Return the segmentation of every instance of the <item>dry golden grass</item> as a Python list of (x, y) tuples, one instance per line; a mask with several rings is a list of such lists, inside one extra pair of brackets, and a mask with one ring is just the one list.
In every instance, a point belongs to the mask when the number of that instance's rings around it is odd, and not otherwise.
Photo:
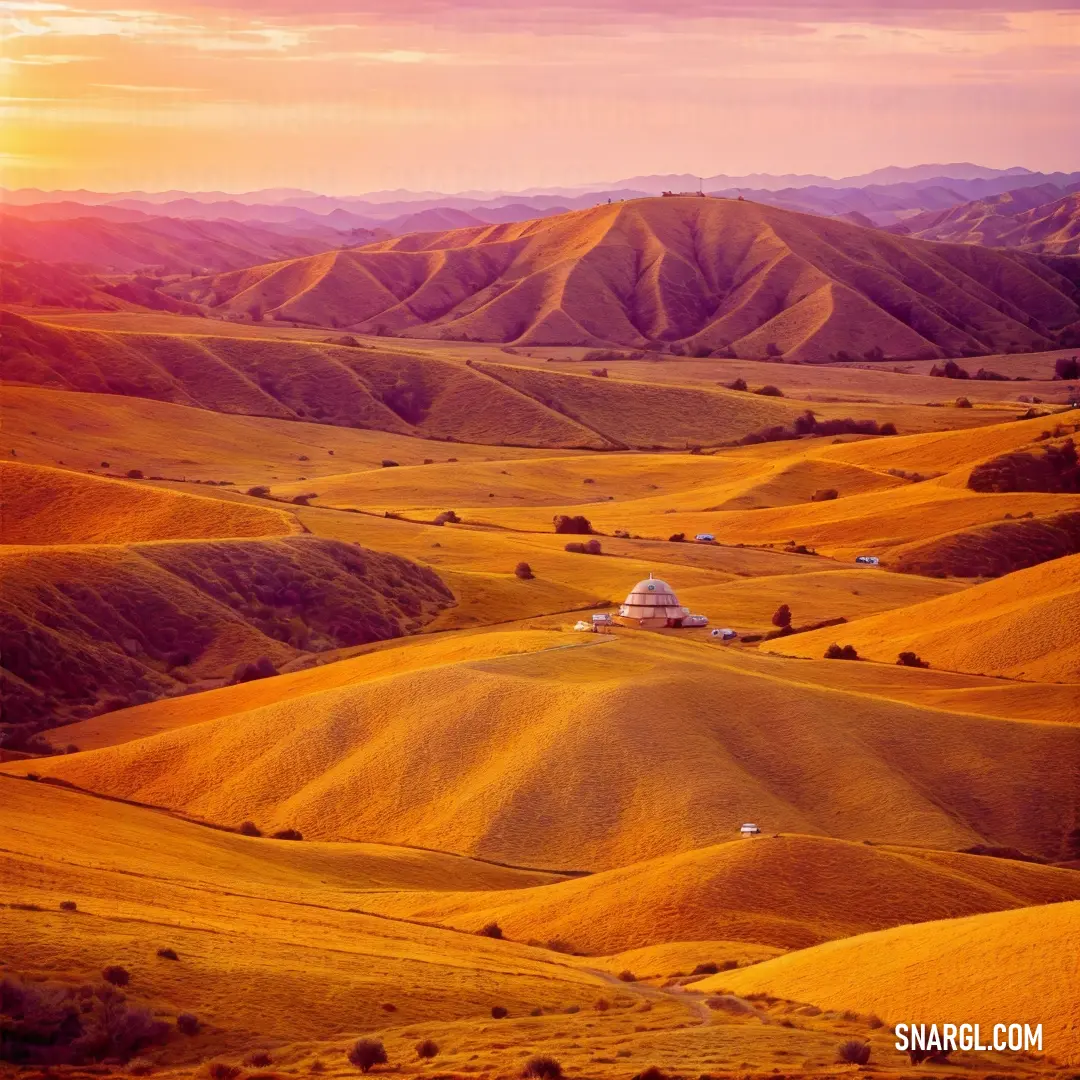
[(862, 657), (893, 663), (901, 651), (914, 651), (934, 667), (1028, 680), (1080, 683), (1080, 640), (1069, 629), (1080, 622), (1080, 555), (1072, 555), (1019, 571), (952, 596), (941, 597), (898, 612), (871, 616), (849, 626), (824, 630), (764, 644), (762, 648), (798, 656), (821, 656), (832, 640), (854, 644)]
[[(462, 463), (530, 458), (538, 463), (560, 455), (560, 451), (433, 442), (385, 432), (251, 416), (224, 414), (147, 399), (6, 385), (0, 403), (6, 454), (15, 449), (19, 462), (123, 474), (132, 468), (177, 479), (233, 482), (237, 488), (287, 482), (379, 467), (384, 459), (396, 460), (403, 466), (420, 465), (426, 460), (444, 464), (452, 456)], [(303, 491), (322, 490), (305, 483)]]
[(665, 856), (559, 884), (499, 893), (400, 892), (372, 899), (373, 910), (474, 931), (495, 920), (509, 937), (519, 941), (559, 939), (580, 953), (603, 954), (692, 939), (744, 941), (785, 949), (802, 949), (824, 941), (907, 923), (1080, 898), (1080, 876), (1069, 870), (951, 852), (927, 854), (918, 849), (886, 848), (820, 837), (767, 835)]
[[(51, 760), (39, 770), (95, 791), (171, 808), (222, 824), (250, 818), (266, 829), (297, 828), (313, 838), (412, 843), (525, 865), (562, 869), (603, 869), (712, 844), (752, 819), (767, 829), (956, 848), (982, 842), (1010, 845), (1057, 857), (1078, 803), (1075, 776), (1080, 754), (1075, 727), (947, 712), (883, 696), (866, 683), (856, 691), (787, 678), (791, 664), (637, 630), (599, 638), (537, 631), (522, 640), (511, 630), (509, 648), (484, 644), (488, 634), (462, 638), (463, 652), (447, 663), (441, 645), (411, 644), (400, 671), (391, 652), (354, 662), (355, 679), (343, 685), (335, 667), (271, 681), (305, 691), (297, 697), (246, 684), (212, 694), (214, 717), (119, 745)], [(34, 771), (24, 762), (11, 762), (4, 772)], [(138, 722), (154, 727), (149, 705)]]
[(743, 971), (718, 974), (699, 984), (702, 989), (742, 994), (762, 992), (827, 1008), (876, 1013), (889, 1023), (939, 1023), (947, 1019), (980, 1024), (986, 1042), (996, 1022), (1042, 1024), (1044, 1054), (1060, 1062), (1080, 1063), (1080, 1029), (1077, 1025), (1075, 959), (1080, 949), (1080, 904), (1071, 902), (893, 928), (785, 956)]
[(282, 509), (232, 503), (146, 486), (132, 482), (93, 477), (71, 471), (7, 461), (0, 463), (3, 506), (0, 534), (5, 545), (116, 544), (150, 540), (272, 536), (300, 532), (294, 518)]

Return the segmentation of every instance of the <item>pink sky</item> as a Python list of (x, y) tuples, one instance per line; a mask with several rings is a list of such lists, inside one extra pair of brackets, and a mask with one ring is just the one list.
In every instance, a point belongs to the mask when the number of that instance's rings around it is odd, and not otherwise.
[(340, 194), (397, 187), (449, 191), (582, 183), (655, 172), (853, 174), (889, 164), (954, 161), (1055, 170), (1080, 170), (1080, 0), (1050, 8), (1038, 0), (826, 1), (805, 3), (606, 0), (559, 2), (400, 0), (233, 0), (203, 4), (158, 0), (0, 0), (5, 42), (0, 61), (3, 184), (8, 187), (245, 190), (292, 185)]

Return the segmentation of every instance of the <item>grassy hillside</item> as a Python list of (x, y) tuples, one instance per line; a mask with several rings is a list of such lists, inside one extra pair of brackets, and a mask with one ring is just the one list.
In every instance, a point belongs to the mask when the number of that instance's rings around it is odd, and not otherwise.
[[(163, 806), (227, 825), (249, 817), (266, 830), (293, 827), (314, 838), (407, 842), (515, 863), (559, 869), (601, 869), (714, 843), (752, 819), (768, 829), (959, 848), (980, 842), (1007, 844), (1057, 856), (1076, 811), (1077, 730), (1071, 725), (999, 720), (901, 703), (866, 688), (860, 693), (787, 680), (782, 665), (768, 671), (744, 666), (737, 652), (638, 632), (591, 640), (538, 631), (517, 650), (491, 657), (481, 635), (469, 636), (453, 663), (411, 651), (414, 666), (357, 665), (344, 686), (333, 667), (312, 674), (301, 697), (266, 699), (266, 690), (241, 686), (218, 692), (217, 718), (74, 756), (53, 759), (38, 770), (99, 792)], [(2, 769), (25, 773), (29, 766), (15, 761)]]
[(941, 1023), (947, 1015), (980, 1024), (985, 1033), (1001, 1021), (1043, 1025), (1044, 1053), (1059, 1062), (1080, 1062), (1080, 1033), (1076, 1026), (1074, 958), (1080, 946), (1080, 904), (1072, 902), (899, 927), (823, 945), (737, 972), (718, 974), (699, 984), (705, 990), (771, 994), (831, 1009), (847, 1009), (876, 1013), (888, 1023)]
[(215, 686), (261, 658), (278, 666), (321, 651), (400, 635), (425, 623), (453, 597), (434, 573), (396, 556), (366, 551), (353, 544), (311, 537), (277, 539), (153, 542), (137, 544), (0, 548), (0, 639), (4, 656), (4, 693), (8, 723), (42, 726), (198, 688), (207, 680)]
[(895, 925), (1080, 898), (1080, 876), (1072, 871), (973, 855), (881, 847), (808, 836), (764, 836), (666, 856), (555, 885), (492, 893), (393, 892), (374, 901), (377, 910), (475, 931), (493, 920), (514, 940), (560, 940), (585, 953), (606, 953), (692, 939), (745, 941), (785, 949), (796, 949)]
[(633, 347), (682, 339), (692, 349), (734, 348), (735, 354), (758, 359), (777, 351), (790, 359), (822, 361), (841, 348), (856, 355), (875, 348), (899, 357), (990, 352), (1007, 345), (1047, 347), (1056, 331), (1078, 318), (1072, 284), (1034, 257), (960, 245), (928, 244), (834, 221), (733, 199), (637, 199), (534, 221), (410, 235), (351, 250), (261, 266), (184, 283), (179, 294), (231, 313), (255, 308), (288, 319), (332, 326), (529, 345), (617, 343)]
[(3, 493), (0, 535), (5, 545), (42, 545), (134, 542), (155, 539), (277, 536), (300, 531), (291, 514), (276, 508), (234, 503), (58, 469), (7, 461), (0, 463), (0, 483)]
[(1066, 630), (1080, 619), (1080, 555), (1071, 555), (1007, 575), (952, 596), (941, 597), (901, 611), (872, 616), (852, 624), (764, 644), (761, 648), (801, 656), (821, 656), (833, 640), (855, 645), (861, 657), (893, 663), (901, 651), (913, 651), (934, 667), (1041, 681), (1080, 682), (1080, 641)]

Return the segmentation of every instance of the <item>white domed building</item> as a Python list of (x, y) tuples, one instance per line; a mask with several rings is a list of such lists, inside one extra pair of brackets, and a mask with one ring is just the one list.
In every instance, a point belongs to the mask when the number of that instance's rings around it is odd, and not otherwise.
[(617, 618), (622, 625), (643, 628), (681, 627), (683, 618), (689, 614), (689, 609), (680, 605), (676, 596), (668, 584), (650, 574), (649, 578), (635, 585), (620, 608)]

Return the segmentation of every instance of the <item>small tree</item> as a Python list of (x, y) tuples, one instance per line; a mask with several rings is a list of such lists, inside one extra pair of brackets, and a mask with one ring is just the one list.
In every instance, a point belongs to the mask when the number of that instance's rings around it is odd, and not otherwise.
[(767, 384), (754, 392), (760, 396), (783, 397), (783, 393), (779, 388), (772, 384)]
[(625, 969), (618, 974), (619, 980), (625, 982), (636, 982), (637, 978), (634, 972), (628, 969)]
[(178, 962), (179, 958), (177, 952), (171, 947), (163, 947), (158, 949), (156, 955), (160, 958)]
[(585, 543), (585, 553), (592, 555), (598, 555), (602, 554), (602, 546), (600, 541), (596, 539), (592, 539)]
[(669, 536), (668, 541), (674, 543), (680, 543), (685, 542), (685, 533), (676, 533)]
[(1054, 380), (1069, 380), (1080, 379), (1080, 357), (1075, 355), (1069, 358), (1059, 357), (1055, 362), (1055, 369)]
[(788, 604), (782, 604), (773, 615), (771, 620), (773, 625), (779, 628), (789, 627), (793, 618)]
[(556, 515), (553, 520), (555, 534), (591, 534), (593, 530), (591, 524), (587, 518), (582, 515)]
[(728, 384), (727, 383), (727, 388), (734, 391), (746, 391), (748, 388), (746, 381), (742, 377), (738, 377)]
[(491, 1008), (491, 1016), (495, 1019), (502, 1019), (508, 1016), (508, 1011), (505, 1007), (496, 1005)]
[(302, 833), (298, 830), (290, 828), (277, 831), (271, 835), (273, 839), (296, 841), (303, 841)]
[(247, 495), (262, 498), (267, 498), (270, 494), (270, 487), (263, 485), (257, 485), (247, 489)]
[(262, 837), (261, 831), (252, 821), (248, 820), (243, 822), (239, 828), (239, 832), (243, 835), (251, 837)]
[(520, 579), (525, 580), (532, 579), (534, 575), (528, 562), (522, 561), (517, 564), (515, 571), (515, 576)]
[(437, 1044), (434, 1040), (428, 1038), (422, 1040), (417, 1043), (415, 1048), (418, 1058), (426, 1060), (436, 1057), (439, 1052), (439, 1048)]
[(557, 1059), (548, 1055), (535, 1055), (527, 1060), (522, 1071), (522, 1077), (531, 1080), (561, 1080), (562, 1074), (562, 1068)]
[(493, 921), (489, 923), (476, 932), (478, 935), (496, 939), (503, 939), (503, 932), (498, 923)]
[(375, 1065), (386, 1064), (388, 1060), (384, 1045), (379, 1039), (361, 1038), (354, 1043), (347, 1053), (347, 1059), (353, 1066), (359, 1068), (362, 1073), (367, 1074)]
[(857, 1039), (850, 1039), (839, 1046), (837, 1060), (840, 1063), (864, 1066), (869, 1062), (871, 1051), (870, 1045), (865, 1041)]
[(842, 646), (834, 643), (829, 646), (824, 655), (827, 659), (857, 660), (859, 659), (856, 649), (850, 644)]
[(607, 1012), (610, 1008), (610, 1002), (605, 998), (599, 998), (594, 1004), (594, 1009), (599, 1012)]
[(838, 498), (838, 489), (830, 488), (817, 489), (812, 496), (811, 501), (814, 502), (831, 501)]
[(453, 509), (439, 513), (435, 518), (433, 524), (441, 526), (447, 523), (460, 523), (460, 518)]
[(897, 665), (919, 668), (925, 668), (929, 667), (929, 663), (922, 660), (914, 651), (903, 651), (898, 655)]
[(128, 478), (135, 479), (143, 479), (144, 477), (142, 470), (138, 469), (131, 469), (126, 474)]
[(397, 461), (390, 459), (382, 459), (381, 464), (382, 468), (397, 467), (400, 465)]
[(898, 434), (897, 429), (894, 423), (889, 421), (881, 425), (879, 430), (879, 434), (885, 436), (894, 436)]
[(967, 409), (972, 408), (972, 404), (968, 398), (964, 396), (960, 396), (955, 401), (955, 406), (959, 408), (963, 408)]

